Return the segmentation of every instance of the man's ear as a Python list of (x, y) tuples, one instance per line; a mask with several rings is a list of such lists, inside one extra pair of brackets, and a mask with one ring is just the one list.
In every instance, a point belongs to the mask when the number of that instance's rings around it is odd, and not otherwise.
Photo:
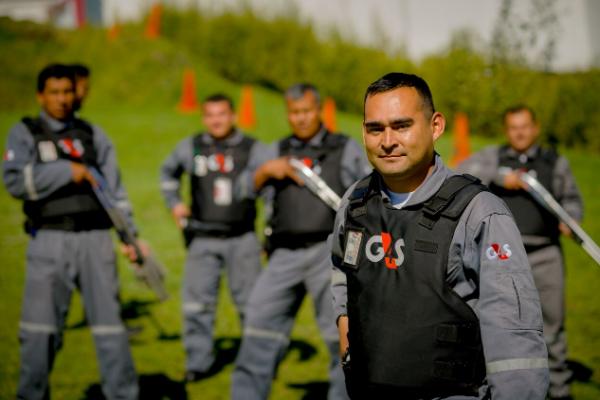
[(435, 112), (432, 117), (431, 120), (431, 125), (432, 131), (433, 141), (436, 141), (443, 133), (445, 129), (445, 125), (446, 121), (444, 116), (443, 114), (439, 112)]

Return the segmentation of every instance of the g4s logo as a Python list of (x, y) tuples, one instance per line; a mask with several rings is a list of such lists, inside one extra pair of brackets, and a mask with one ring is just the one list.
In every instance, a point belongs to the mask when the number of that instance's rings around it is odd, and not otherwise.
[[(400, 238), (394, 242), (392, 248), (392, 238), (390, 233), (382, 232), (381, 235), (372, 236), (366, 243), (366, 255), (368, 260), (372, 262), (377, 263), (384, 259), (385, 259), (386, 268), (395, 270), (403, 264), (405, 258), (402, 247), (405, 246), (404, 239)], [(395, 253), (396, 257), (392, 257)]]
[(486, 250), (486, 257), (490, 260), (498, 259), (505, 260), (509, 259), (512, 254), (509, 244), (504, 244), (501, 246), (496, 243), (492, 243)]

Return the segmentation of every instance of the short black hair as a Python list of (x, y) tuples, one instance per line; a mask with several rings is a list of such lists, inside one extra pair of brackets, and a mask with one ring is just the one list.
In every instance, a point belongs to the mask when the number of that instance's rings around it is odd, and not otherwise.
[(71, 64), (70, 67), (71, 67), (76, 78), (81, 78), (79, 77), (88, 78), (90, 75), (90, 68), (83, 64)]
[(320, 94), (318, 90), (314, 85), (309, 83), (304, 82), (302, 83), (297, 83), (287, 88), (285, 92), (285, 97), (293, 100), (298, 100), (304, 96), (306, 92), (311, 92), (315, 97), (317, 104), (321, 104), (321, 98)]
[(45, 67), (39, 72), (37, 80), (37, 92), (41, 93), (45, 90), (46, 81), (51, 78), (55, 78), (59, 79), (64, 78), (70, 79), (73, 84), (73, 88), (75, 85), (75, 76), (71, 67), (63, 64), (50, 64)]
[(430, 88), (424, 79), (416, 75), (412, 74), (397, 72), (392, 72), (383, 76), (370, 84), (366, 91), (364, 98), (364, 103), (366, 103), (367, 98), (373, 95), (389, 91), (403, 87), (411, 87), (415, 89), (423, 100), (423, 108), (424, 112), (429, 112), (431, 117), (435, 111), (434, 103)]
[(516, 104), (505, 109), (505, 110), (502, 115), (502, 120), (504, 124), (508, 115), (518, 113), (524, 111), (528, 112), (529, 113), (531, 117), (533, 122), (537, 122), (537, 118), (536, 114), (533, 109), (529, 106), (525, 104)]
[(227, 103), (229, 104), (231, 110), (235, 110), (234, 103), (232, 99), (228, 95), (221, 93), (216, 93), (206, 97), (203, 101), (203, 103), (228, 102)]

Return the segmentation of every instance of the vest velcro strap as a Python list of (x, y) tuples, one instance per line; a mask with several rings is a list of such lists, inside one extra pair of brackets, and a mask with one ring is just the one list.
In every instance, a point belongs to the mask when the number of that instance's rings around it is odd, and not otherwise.
[(414, 250), (417, 251), (435, 254), (437, 253), (438, 245), (437, 243), (433, 242), (426, 241), (420, 240), (416, 240), (414, 244)]
[(367, 196), (370, 188), (370, 183), (373, 175), (369, 175), (357, 183), (349, 197), (349, 210), (352, 217), (359, 217), (363, 215), (366, 215), (367, 211), (366, 204), (365, 206)]
[[(422, 212), (422, 217), (418, 224), (430, 230), (441, 215), (451, 218), (456, 218), (457, 211), (459, 216), (465, 207), (462, 203), (456, 207), (451, 206), (449, 212), (445, 211), (454, 200), (457, 194), (470, 185), (480, 186), (476, 184), (480, 181), (471, 175), (466, 174), (462, 175), (455, 175), (447, 179), (437, 193), (429, 200), (424, 204)], [(463, 196), (467, 204), (472, 198), (472, 196)], [(473, 194), (478, 193), (480, 188), (473, 190)]]
[(466, 345), (476, 345), (479, 341), (479, 331), (477, 326), (470, 324), (441, 324), (436, 327), (435, 337), (437, 342), (461, 344)]

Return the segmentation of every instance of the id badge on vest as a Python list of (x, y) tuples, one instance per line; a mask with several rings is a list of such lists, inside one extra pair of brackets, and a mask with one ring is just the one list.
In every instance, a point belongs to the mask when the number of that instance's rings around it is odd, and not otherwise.
[(223, 206), (228, 206), (232, 204), (232, 182), (230, 178), (226, 177), (218, 177), (214, 180), (213, 189), (213, 200), (216, 205)]
[(58, 157), (57, 149), (55, 145), (52, 141), (40, 141), (38, 144), (38, 151), (40, 158), (41, 162), (48, 162), (57, 161)]
[(358, 267), (360, 251), (364, 233), (362, 230), (352, 229), (348, 229), (346, 235), (346, 239), (344, 255), (343, 262), (345, 266), (353, 269), (357, 269)]

